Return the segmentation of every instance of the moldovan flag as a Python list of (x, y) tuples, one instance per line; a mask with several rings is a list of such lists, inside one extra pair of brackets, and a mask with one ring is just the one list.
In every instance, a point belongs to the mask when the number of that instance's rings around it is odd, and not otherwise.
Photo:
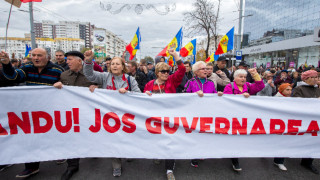
[(217, 49), (215, 53), (215, 55), (223, 54), (233, 49), (234, 35), (234, 27), (221, 39)]
[(27, 43), (26, 46), (25, 57), (30, 57), (29, 53), (31, 50), (32, 49), (30, 45), (29, 47)]
[(137, 50), (140, 49), (141, 35), (140, 36), (139, 26), (134, 37), (130, 43), (126, 46), (126, 50), (130, 53), (130, 60), (132, 60), (136, 54)]
[(182, 48), (181, 47), (180, 54), (183, 58), (184, 57), (191, 55), (196, 55), (196, 39), (193, 40), (187, 44), (187, 45)]
[(34, 2), (42, 2), (42, 0), (19, 0), (23, 3)]
[(156, 56), (162, 56), (167, 57), (171, 54), (168, 53), (168, 50), (173, 48), (177, 51), (180, 51), (181, 47), (182, 39), (182, 27), (170, 43)]
[[(169, 49), (175, 49), (176, 51), (180, 51), (181, 47), (183, 34), (182, 33), (182, 27), (179, 31), (169, 44), (156, 56), (160, 56), (167, 57), (171, 55), (168, 52)], [(169, 58), (168, 64), (171, 66), (173, 66), (175, 61), (174, 58)]]
[(212, 62), (218, 59), (219, 57), (219, 55), (214, 54), (217, 52), (215, 52), (213, 53), (207, 58), (205, 62), (208, 63), (208, 62)]

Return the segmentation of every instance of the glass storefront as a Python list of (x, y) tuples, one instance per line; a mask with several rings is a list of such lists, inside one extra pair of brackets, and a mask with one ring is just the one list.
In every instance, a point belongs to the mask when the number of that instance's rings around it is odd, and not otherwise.
[(280, 51), (263, 53), (257, 54), (251, 54), (244, 57), (244, 59), (252, 68), (254, 63), (256, 63), (257, 67), (262, 66), (266, 67), (267, 62), (268, 64), (269, 62), (271, 66), (279, 66), (288, 67), (291, 61), (292, 62), (294, 63), (295, 68), (300, 66), (302, 64), (312, 65), (316, 67), (318, 67), (318, 62), (320, 59), (320, 48), (319, 46), (315, 46), (313, 47), (308, 47), (296, 49), (288, 50), (284, 50)]
[[(275, 48), (270, 52), (263, 51), (258, 53), (261, 46), (269, 45), (273, 47), (273, 43), (290, 41), (294, 39), (307, 37), (313, 35), (315, 27), (320, 27), (320, 0), (245, 0), (244, 27), (244, 32), (242, 45), (242, 49), (249, 48), (256, 50), (258, 54), (253, 54), (250, 52), (243, 57), (245, 61), (253, 67), (253, 64), (266, 66), (267, 63), (276, 66), (281, 66), (288, 67), (290, 63), (294, 64), (296, 68), (302, 64), (312, 65), (317, 67), (320, 59), (320, 45), (311, 45), (305, 42), (305, 46), (298, 46), (294, 49), (288, 48), (285, 46)], [(281, 49), (287, 49), (285, 50), (279, 50)]]
[(313, 34), (314, 28), (320, 26), (320, 4), (319, 0), (251, 0), (245, 0), (244, 29), (244, 33), (249, 37), (245, 39), (249, 42), (243, 42), (243, 46), (252, 46), (259, 45), (263, 43), (268, 43), (300, 37)]

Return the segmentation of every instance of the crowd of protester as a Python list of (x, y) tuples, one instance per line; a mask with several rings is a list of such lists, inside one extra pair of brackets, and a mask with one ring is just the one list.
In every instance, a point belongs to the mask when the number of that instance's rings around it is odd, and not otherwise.
[[(310, 66), (301, 65), (296, 69), (292, 67), (285, 69), (284, 67), (258, 68), (250, 68), (243, 60), (238, 66), (226, 67), (228, 60), (223, 56), (219, 57), (215, 63), (207, 63), (200, 61), (192, 65), (189, 61), (183, 62), (176, 51), (170, 49), (168, 53), (176, 59), (176, 67), (170, 67), (165, 61), (165, 57), (155, 57), (155, 63), (141, 59), (139, 63), (135, 61), (130, 61), (126, 63), (122, 57), (107, 58), (101, 65), (94, 61), (93, 51), (87, 51), (83, 54), (77, 51), (71, 51), (66, 53), (60, 50), (55, 52), (55, 64), (50, 60), (48, 54), (45, 49), (37, 48), (31, 51), (32, 58), (26, 58), (22, 61), (12, 58), (10, 59), (7, 53), (3, 52), (0, 53), (0, 87), (24, 85), (28, 86), (41, 85), (53, 86), (59, 89), (63, 88), (64, 85), (86, 87), (92, 92), (97, 88), (101, 88), (111, 90), (115, 90), (121, 93), (126, 93), (130, 91), (141, 93), (145, 93), (149, 95), (167, 93), (196, 93), (199, 97), (203, 97), (207, 93), (215, 93), (219, 96), (226, 94), (242, 95), (246, 98), (254, 96), (296, 97), (311, 98), (320, 98), (320, 69)], [(79, 164), (80, 158), (75, 159), (61, 160), (55, 161), (59, 164), (66, 162), (68, 163), (67, 170), (62, 174), (61, 179), (70, 179), (79, 169)], [(15, 177), (25, 178), (38, 173), (40, 162), (25, 163), (25, 169)], [(169, 159), (165, 161), (165, 167), (168, 180), (175, 179), (173, 172), (175, 165), (175, 160)], [(119, 158), (113, 158), (112, 162), (113, 172), (113, 176), (121, 176), (122, 160)], [(314, 159), (308, 158), (303, 158), (301, 162), (302, 166), (310, 170), (314, 173), (319, 174), (318, 169), (312, 165)], [(274, 164), (281, 170), (286, 171), (287, 169), (284, 164), (284, 158), (274, 158)], [(232, 158), (232, 166), (235, 171), (242, 171), (238, 158)], [(190, 166), (199, 167), (199, 160), (193, 159)], [(0, 171), (1, 171), (12, 165), (0, 165)], [(158, 164), (158, 160), (153, 161)]]

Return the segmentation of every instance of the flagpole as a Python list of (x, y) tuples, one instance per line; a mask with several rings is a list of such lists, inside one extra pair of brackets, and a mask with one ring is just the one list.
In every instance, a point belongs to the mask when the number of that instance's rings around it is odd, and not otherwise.
[(30, 29), (31, 35), (31, 45), (32, 49), (36, 48), (35, 35), (34, 26), (33, 11), (33, 2), (29, 2), (29, 6), (30, 18), (30, 25), (31, 31)]
[(7, 52), (7, 44), (8, 30), (10, 20), (12, 9), (12, 5), (13, 7), (14, 0), (12, 0), (9, 13), (8, 19), (6, 27), (6, 31), (5, 44), (5, 52)]
[(138, 39), (139, 43), (140, 53), (140, 58), (139, 63), (141, 60), (142, 53), (141, 48), (142, 50), (141, 45), (141, 39), (140, 27), (138, 27), (139, 31), (139, 36), (140, 38)]

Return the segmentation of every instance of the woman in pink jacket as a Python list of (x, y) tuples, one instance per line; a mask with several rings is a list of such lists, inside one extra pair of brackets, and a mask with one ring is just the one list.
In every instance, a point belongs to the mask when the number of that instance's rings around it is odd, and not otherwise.
[[(250, 83), (246, 82), (247, 71), (243, 69), (239, 69), (235, 71), (234, 76), (234, 82), (232, 82), (226, 86), (223, 93), (226, 94), (233, 94), (237, 95), (240, 94), (244, 95), (247, 99), (250, 95), (254, 95), (263, 89), (265, 86), (261, 78), (257, 72), (256, 69), (249, 69), (248, 71), (251, 75), (253, 78), (255, 82), (254, 83)], [(239, 164), (238, 158), (231, 158), (232, 162), (233, 168), (236, 171), (241, 171), (242, 169)]]
[(255, 82), (253, 83), (246, 82), (246, 79), (247, 73), (245, 70), (241, 69), (236, 70), (234, 74), (234, 82), (232, 82), (226, 86), (224, 90), (224, 94), (242, 94), (246, 97), (248, 97), (251, 95), (255, 95), (265, 87), (265, 86), (259, 75), (256, 70), (256, 69), (253, 68), (248, 70)]

